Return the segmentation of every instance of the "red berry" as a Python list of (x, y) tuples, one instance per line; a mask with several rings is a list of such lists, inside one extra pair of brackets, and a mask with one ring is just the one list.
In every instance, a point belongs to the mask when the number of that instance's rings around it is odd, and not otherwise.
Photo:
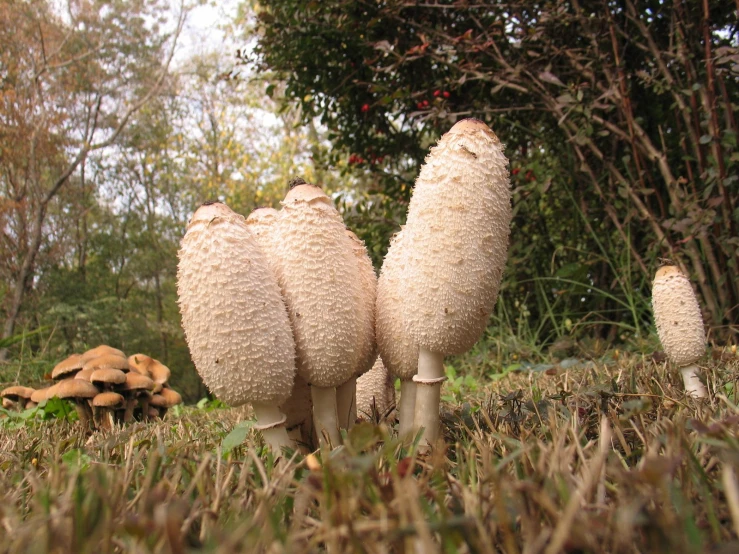
[(430, 106), (429, 105), (429, 101), (428, 100), (424, 100), (423, 102), (423, 106), (426, 107)]
[(443, 97), (448, 99), (450, 97), (450, 93), (447, 91), (443, 91)]
[(515, 176), (516, 175), (520, 172), (520, 169), (518, 168), (514, 168), (511, 172), (511, 174)]
[(436, 97), (440, 96), (441, 92), (441, 91), (437, 89), (433, 92), (433, 96)]
[(362, 105), (361, 110), (363, 112), (368, 112), (370, 108), (369, 104), (366, 104), (366, 103)]
[(417, 104), (417, 108), (419, 109), (423, 109), (424, 105), (423, 106), (423, 102), (418, 102)]

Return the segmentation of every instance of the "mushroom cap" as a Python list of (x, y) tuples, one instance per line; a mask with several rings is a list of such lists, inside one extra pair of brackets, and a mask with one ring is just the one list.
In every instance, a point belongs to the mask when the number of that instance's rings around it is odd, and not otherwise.
[(44, 392), (44, 396), (43, 399), (48, 400), (55, 397), (57, 392), (58, 385), (67, 380), (63, 380), (47, 388), (43, 389), (40, 389)]
[(149, 366), (154, 360), (150, 356), (143, 354), (140, 353), (129, 356), (127, 359), (129, 365), (129, 369), (143, 375), (149, 376)]
[(107, 368), (105, 369), (96, 369), (91, 374), (89, 380), (93, 385), (121, 385), (126, 382), (126, 374), (120, 370)]
[(206, 386), (221, 400), (234, 406), (248, 402), (283, 403), (290, 394), (295, 373), (295, 347), (287, 313), (276, 281), (263, 251), (249, 230), (243, 217), (222, 204), (203, 206), (194, 214), (180, 248), (178, 270), (178, 293), (183, 326), (194, 363)]
[(12, 401), (16, 402), (21, 399), (26, 400), (30, 399), (35, 391), (35, 389), (29, 387), (21, 386), (11, 386), (6, 388), (0, 392), (0, 397), (7, 398)]
[(15, 402), (7, 398), (2, 398), (2, 408), (9, 410), (13, 409), (15, 406)]
[(92, 403), (94, 407), (113, 408), (120, 407), (124, 404), (124, 400), (123, 396), (115, 392), (103, 392), (98, 394), (93, 398)]
[(150, 391), (154, 394), (157, 394), (161, 392), (163, 389), (163, 385), (164, 384), (155, 382), (154, 385), (153, 389)]
[[(54, 388), (53, 395), (61, 399), (76, 398), (76, 399), (91, 398), (95, 397), (100, 391), (93, 384), (83, 380), (73, 379), (65, 379), (49, 389)], [(48, 391), (47, 396), (52, 393), (52, 391)]]
[(109, 355), (116, 355), (125, 358), (125, 354), (121, 350), (111, 347), (107, 345), (100, 345), (85, 352), (81, 356), (84, 362), (86, 362), (92, 359), (100, 356)]
[(73, 354), (59, 363), (53, 368), (51, 376), (54, 380), (62, 379), (73, 375), (80, 371), (83, 367), (85, 362), (82, 355), (78, 354)]
[(403, 320), (414, 340), (425, 349), (445, 355), (460, 354), (471, 348), (484, 331), (496, 301), (506, 260), (512, 214), (510, 185), (506, 159), (500, 141), (484, 123), (475, 120), (460, 122), (432, 148), (421, 169), (409, 205), (407, 222), (404, 228), (404, 248), (405, 268), (400, 287), (403, 301)]
[(347, 228), (344, 233), (349, 237), (358, 265), (362, 295), (357, 318), (360, 323), (360, 335), (357, 342), (359, 352), (356, 376), (362, 375), (371, 369), (377, 357), (377, 347), (375, 333), (375, 308), (377, 292), (377, 277), (372, 263), (370, 259), (364, 242), (358, 238), (356, 234)]
[(182, 404), (183, 401), (181, 396), (178, 392), (173, 389), (164, 386), (159, 395), (169, 402), (169, 407), (176, 406), (174, 405)]
[(652, 304), (658, 335), (666, 355), (676, 367), (684, 367), (697, 361), (705, 352), (706, 342), (702, 316), (698, 301), (688, 278), (676, 266), (667, 266), (657, 270), (652, 289)]
[(76, 373), (74, 376), (75, 379), (79, 379), (89, 381), (92, 374), (92, 373), (97, 370), (93, 368), (86, 368), (88, 369), (83, 369)]
[(377, 357), (373, 367), (365, 374), (357, 378), (356, 391), (356, 396), (357, 414), (362, 415), (367, 415), (372, 413), (372, 406), (375, 405), (378, 413), (383, 414), (389, 410), (395, 403), (395, 391), (392, 378), (383, 363), (381, 358)]
[(359, 359), (357, 343), (361, 327), (356, 315), (359, 311), (362, 295), (359, 271), (350, 241), (346, 238), (343, 220), (321, 189), (313, 185), (298, 185), (286, 197), (273, 233), (274, 255), (272, 261), (279, 265), (277, 275), (292, 326), (295, 339), (297, 368), (299, 374), (308, 384), (320, 387), (335, 387), (354, 377)]
[(130, 372), (125, 375), (125, 381), (119, 389), (125, 391), (144, 390), (149, 391), (153, 390), (155, 383), (151, 378), (136, 372)]
[(126, 358), (113, 354), (106, 354), (88, 360), (84, 365), (83, 369), (92, 369), (96, 370), (103, 369), (113, 369), (125, 372), (129, 371), (129, 365)]
[(168, 382), (171, 376), (171, 372), (169, 368), (157, 360), (152, 360), (148, 367), (149, 376), (154, 382), (162, 385)]
[(47, 395), (49, 387), (48, 388), (38, 389), (34, 391), (29, 400), (38, 404), (47, 399)]
[(405, 264), (405, 257), (403, 252), (404, 236), (404, 231), (400, 230), (392, 239), (381, 270), (377, 288), (376, 313), (376, 322), (375, 326), (378, 351), (385, 367), (393, 375), (405, 381), (410, 380), (417, 373), (419, 349), (406, 327), (403, 320), (404, 300), (401, 289)]

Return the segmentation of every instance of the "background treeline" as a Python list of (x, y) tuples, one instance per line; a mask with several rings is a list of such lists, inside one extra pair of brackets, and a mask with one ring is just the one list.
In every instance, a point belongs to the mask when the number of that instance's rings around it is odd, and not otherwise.
[(694, 278), (714, 340), (729, 341), (739, 325), (737, 135), (739, 59), (736, 5), (709, 1), (645, 2), (319, 2), (275, 1), (242, 4), (214, 49), (186, 47), (187, 21), (199, 7), (147, 0), (137, 2), (0, 0), (0, 272), (4, 346), (0, 381), (38, 379), (66, 354), (105, 342), (130, 352), (143, 351), (170, 365), (177, 388), (191, 401), (205, 393), (192, 367), (181, 330), (175, 292), (176, 252), (189, 215), (203, 200), (220, 198), (244, 215), (258, 205), (278, 205), (290, 176), (301, 175), (332, 190), (349, 226), (365, 239), (378, 268), (390, 237), (402, 223), (413, 182), (428, 147), (460, 117), (475, 116), (487, 121), (506, 144), (511, 163), (515, 216), (506, 281), (481, 354), (498, 364), (523, 356), (534, 359), (552, 346), (594, 355), (608, 343), (643, 348), (650, 332), (649, 284), (661, 257), (674, 260)]

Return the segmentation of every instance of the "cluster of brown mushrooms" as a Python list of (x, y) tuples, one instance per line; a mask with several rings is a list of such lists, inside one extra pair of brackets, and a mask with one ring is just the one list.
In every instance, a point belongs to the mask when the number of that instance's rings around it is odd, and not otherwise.
[(21, 386), (8, 387), (0, 393), (3, 399), (3, 407), (7, 409), (25, 409), (33, 407), (55, 397), (72, 401), (75, 405), (82, 427), (87, 428), (111, 429), (115, 423), (126, 423), (136, 420), (146, 420), (163, 417), (169, 408), (182, 402), (181, 395), (169, 387), (170, 370), (164, 364), (144, 354), (135, 354), (128, 357), (120, 350), (106, 345), (101, 345), (82, 354), (73, 354), (56, 365), (51, 373), (51, 377), (56, 383), (46, 388), (37, 389)]

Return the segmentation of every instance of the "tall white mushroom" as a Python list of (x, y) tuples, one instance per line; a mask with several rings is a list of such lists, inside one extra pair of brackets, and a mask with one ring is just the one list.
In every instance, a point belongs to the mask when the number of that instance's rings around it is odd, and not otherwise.
[(399, 420), (398, 433), (399, 437), (406, 438), (412, 433), (415, 413), (416, 385), (412, 380), (418, 370), (418, 347), (405, 325), (402, 315), (406, 301), (401, 290), (405, 267), (404, 244), (404, 233), (401, 229), (393, 238), (383, 263), (378, 281), (376, 307), (376, 337), (379, 353), (383, 363), (391, 375), (401, 380), (400, 398), (397, 411)]
[(356, 317), (361, 301), (361, 281), (351, 244), (345, 236), (343, 220), (323, 191), (314, 185), (302, 184), (292, 189), (286, 197), (276, 225), (275, 238), (276, 258), (279, 262), (279, 280), (294, 332), (298, 373), (311, 386), (314, 420), (319, 437), (326, 435), (333, 446), (340, 443), (336, 402), (336, 387), (350, 379), (355, 373), (359, 356), (357, 341), (361, 331), (360, 323)]
[[(291, 438), (298, 443), (308, 444), (312, 442), (313, 429), (312, 420), (312, 406), (310, 386), (297, 374), (290, 397), (279, 407), (286, 414), (286, 421), (285, 425)], [(279, 284), (280, 273), (279, 254), (276, 247), (277, 243), (274, 238), (279, 212), (273, 208), (264, 207), (253, 210), (246, 219), (247, 225), (266, 255), (270, 268)]]
[(356, 400), (357, 410), (360, 416), (367, 418), (373, 413), (373, 408), (380, 415), (387, 415), (395, 403), (395, 391), (392, 377), (384, 366), (381, 358), (377, 357), (376, 361), (372, 368), (366, 373), (357, 379), (356, 384)]
[(178, 269), (178, 292), (184, 330), (194, 363), (205, 384), (219, 398), (233, 407), (251, 402), (257, 419), (257, 429), (261, 430), (266, 442), (278, 453), (283, 446), (295, 447), (284, 429), (285, 416), (278, 408), (287, 398), (292, 388), (295, 374), (295, 347), (287, 313), (276, 281), (270, 269), (265, 255), (247, 227), (243, 217), (235, 213), (222, 203), (209, 203), (200, 207), (193, 216), (181, 244)]
[(496, 301), (506, 260), (512, 213), (508, 163), (499, 139), (486, 124), (479, 120), (467, 119), (455, 124), (431, 150), (419, 174), (409, 206), (403, 241), (404, 270), (400, 287), (404, 305), (402, 316), (409, 333), (419, 347), (418, 372), (414, 379), (418, 385), (414, 423), (416, 428), (424, 428), (424, 440), (432, 445), (439, 436), (439, 408), (441, 384), (444, 379), (443, 359), (445, 355), (461, 354), (471, 348), (484, 331)]
[(375, 337), (375, 306), (377, 291), (377, 278), (371, 261), (364, 243), (350, 229), (345, 232), (352, 246), (360, 276), (362, 296), (358, 312), (356, 316), (360, 324), (360, 334), (357, 338), (357, 346), (359, 353), (355, 375), (337, 388), (337, 406), (340, 428), (350, 429), (357, 417), (357, 378), (369, 371), (373, 366), (377, 357), (377, 349)]
[(705, 352), (706, 343), (702, 317), (698, 301), (687, 277), (675, 266), (664, 266), (656, 272), (652, 290), (652, 303), (655, 321), (660, 341), (669, 360), (680, 369), (686, 391), (689, 395), (699, 398), (704, 398), (708, 396), (706, 388), (699, 378), (697, 362)]

